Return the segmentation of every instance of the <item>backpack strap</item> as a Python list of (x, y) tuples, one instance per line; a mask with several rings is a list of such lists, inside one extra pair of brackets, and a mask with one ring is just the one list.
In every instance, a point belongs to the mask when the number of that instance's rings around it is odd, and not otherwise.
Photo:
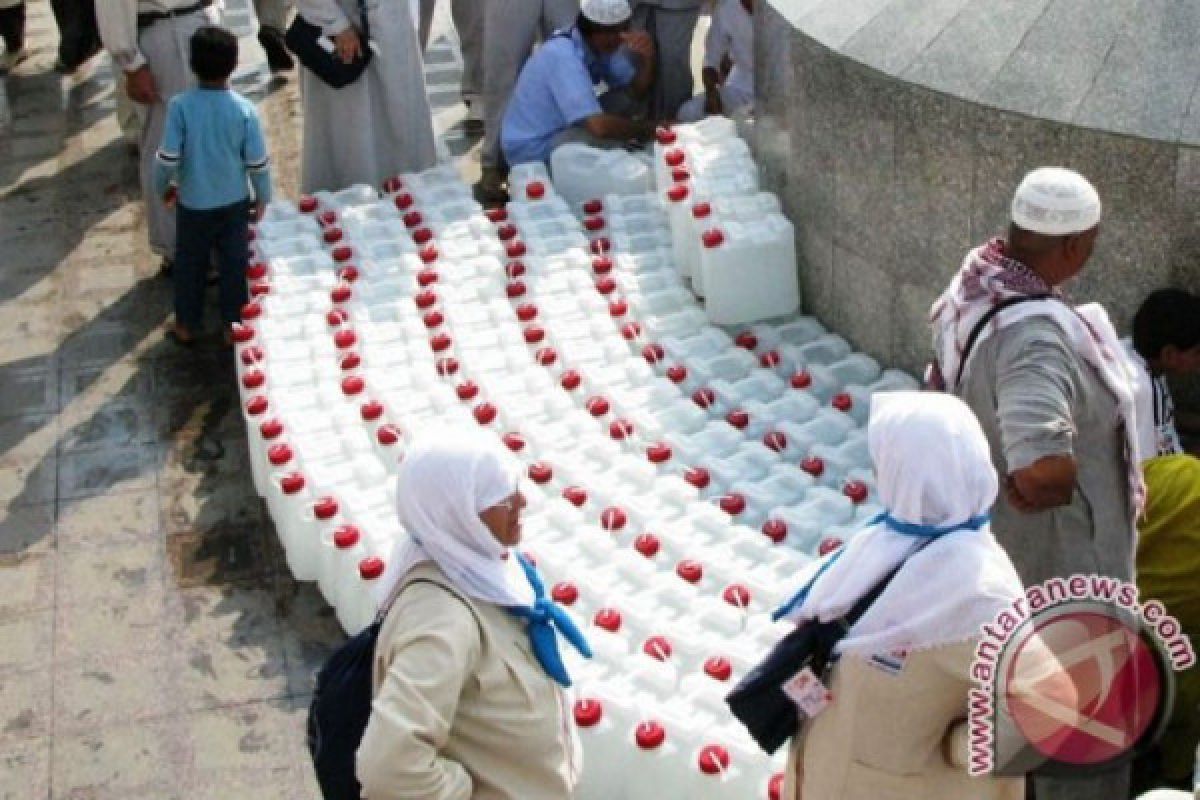
[(960, 358), (954, 386), (958, 387), (961, 383), (967, 362), (974, 347), (986, 326), (990, 322), (1002, 311), (1012, 306), (1026, 302), (1051, 298), (1054, 296), (1046, 292), (1037, 294), (1009, 297), (993, 305), (975, 324), (969, 334)]

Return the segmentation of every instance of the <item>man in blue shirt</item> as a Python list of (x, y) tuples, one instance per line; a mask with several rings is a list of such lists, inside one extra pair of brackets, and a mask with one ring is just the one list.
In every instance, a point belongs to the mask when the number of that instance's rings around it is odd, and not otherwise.
[[(502, 123), (501, 144), (508, 165), (549, 160), (553, 148), (567, 140), (582, 140), (599, 147), (619, 146), (632, 140), (645, 140), (653, 136), (655, 121), (633, 118), (634, 102), (645, 99), (654, 79), (655, 50), (651, 38), (645, 32), (628, 30), (631, 13), (627, 0), (584, 0), (576, 25), (549, 38), (523, 67)], [(603, 81), (609, 91), (598, 99), (595, 86)]]

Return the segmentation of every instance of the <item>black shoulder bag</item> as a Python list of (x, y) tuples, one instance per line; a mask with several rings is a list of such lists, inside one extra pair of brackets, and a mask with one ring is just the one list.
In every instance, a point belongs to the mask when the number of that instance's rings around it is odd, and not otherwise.
[(895, 576), (903, 567), (903, 562), (856, 603), (842, 618), (825, 622), (813, 620), (802, 623), (780, 640), (763, 660), (741, 680), (725, 699), (731, 711), (765, 753), (772, 754), (785, 742), (798, 732), (807, 718), (783, 689), (783, 685), (803, 669), (808, 668), (827, 685), (833, 662), (833, 651), (838, 643), (884, 591)]
[(372, 57), (369, 22), (365, 0), (358, 0), (361, 25), (361, 53), (350, 63), (343, 62), (333, 47), (327, 48), (331, 41), (323, 32), (321, 28), (310, 23), (298, 12), (285, 35), (285, 44), (293, 52), (303, 66), (312, 72), (325, 83), (335, 89), (340, 89), (356, 81), (364, 72)]

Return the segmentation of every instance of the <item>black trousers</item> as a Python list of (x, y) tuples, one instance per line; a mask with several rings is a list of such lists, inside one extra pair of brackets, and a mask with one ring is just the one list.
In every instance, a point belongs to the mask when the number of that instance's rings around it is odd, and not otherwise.
[(11, 53), (19, 51), (24, 46), (26, 21), (26, 10), (25, 3), (23, 2), (14, 7), (0, 9), (0, 37), (5, 45), (6, 52)]
[(98, 52), (101, 46), (96, 18), (94, 0), (51, 0), (50, 4), (60, 33), (58, 59), (67, 70), (74, 70)]
[(248, 233), (250, 218), (250, 204), (246, 200), (227, 206), (204, 210), (190, 210), (181, 204), (176, 207), (177, 234), (176, 253), (173, 274), (176, 320), (194, 334), (202, 332), (207, 271), (215, 251), (219, 275), (219, 306), (222, 322), (227, 324), (239, 321), (242, 306), (249, 299), (245, 275), (248, 259)]

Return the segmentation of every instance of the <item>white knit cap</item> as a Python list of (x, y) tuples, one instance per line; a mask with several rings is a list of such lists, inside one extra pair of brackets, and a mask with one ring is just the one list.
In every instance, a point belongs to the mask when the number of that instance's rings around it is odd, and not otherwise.
[(1015, 192), (1011, 208), (1011, 221), (1024, 230), (1045, 235), (1065, 235), (1081, 233), (1094, 227), (1100, 222), (1102, 206), (1097, 191), (1087, 179), (1077, 172), (1059, 167), (1041, 167), (1027, 174)]
[(608, 26), (619, 25), (629, 20), (632, 15), (632, 11), (627, 0), (583, 0), (581, 7), (581, 13), (590, 20), (598, 24)]

